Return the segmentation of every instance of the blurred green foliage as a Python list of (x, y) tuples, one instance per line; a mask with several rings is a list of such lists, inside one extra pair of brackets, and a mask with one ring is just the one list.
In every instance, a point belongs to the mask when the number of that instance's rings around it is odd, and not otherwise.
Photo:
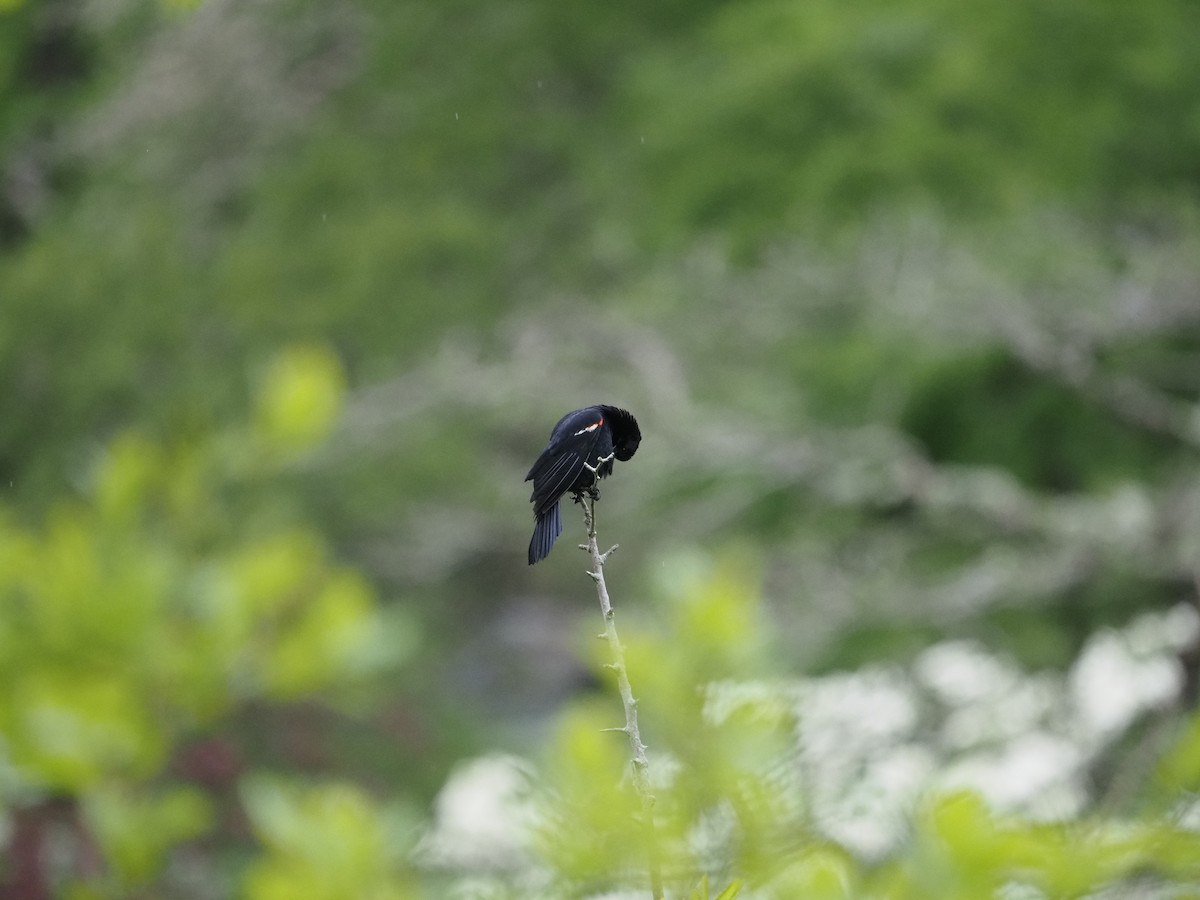
[(94, 886), (98, 896), (119, 896), (153, 885), (161, 874), (164, 861), (176, 846), (201, 836), (213, 828), (215, 816), (210, 798), (197, 787), (175, 786), (146, 790), (110, 782), (81, 791), (84, 816), (111, 869), (107, 876)]
[(121, 896), (153, 881), (174, 845), (205, 833), (213, 824), (212, 800), (200, 788), (163, 781), (182, 746), (247, 703), (307, 696), (369, 677), (398, 660), (411, 645), (379, 612), (371, 585), (358, 573), (331, 560), (324, 540), (309, 527), (274, 509), (274, 502), (237, 495), (275, 468), (307, 452), (327, 434), (340, 399), (341, 372), (328, 352), (306, 346), (279, 354), (264, 378), (253, 425), (163, 446), (135, 433), (116, 438), (100, 455), (88, 491), (78, 500), (56, 506), (39, 525), (21, 526), (8, 513), (0, 539), (0, 675), (6, 687), (0, 706), (6, 779), (2, 804), (9, 809), (70, 797), (89, 826), (110, 867), (103, 896)]
[[(1160, 477), (1180, 447), (1168, 437), (1145, 432), (1131, 423), (1122, 422), (1081, 399), (1077, 390), (1038, 377), (1010, 355), (997, 351), (942, 362), (916, 384), (900, 420), (905, 430), (921, 442), (931, 459), (940, 462), (1003, 466), (1033, 488), (1056, 492), (1103, 489), (1128, 477), (1130, 470), (1151, 478)], [(977, 415), (982, 407), (990, 410), (987, 418)]]
[[(1200, 29), (1192, 4), (1175, 0), (1125, 6), (990, 4), (968, 14), (948, 4), (842, 6), (759, 2), (729, 7), (689, 4), (653, 14), (620, 6), (599, 15), (528, 0), (498, 10), (464, 2), (435, 15), (421, 4), (331, 5), (319, 15), (286, 3), (253, 5), (230, 15), (187, 19), (148, 4), (129, 4), (117, 18), (93, 20), (60, 4), (30, 4), (6, 14), (5, 39), (27, 49), (61, 32), (83, 47), (81, 82), (97, 111), (70, 137), (36, 152), (28, 142), (74, 108), (48, 100), (0, 128), (0, 138), (35, 186), (9, 210), (30, 236), (0, 261), (6, 316), (0, 471), (35, 497), (51, 489), (78, 435), (146, 422), (179, 426), (227, 415), (243, 399), (233, 374), (272, 340), (331, 339), (357, 376), (378, 377), (431, 342), (449, 318), (483, 331), (531, 291), (625, 290), (662, 250), (704, 233), (754, 252), (790, 229), (832, 233), (886, 205), (916, 196), (947, 210), (1023, 210), (1036, 198), (1138, 210), (1157, 196), (1194, 192), (1197, 133), (1189, 89), (1200, 77), (1191, 47)], [(142, 95), (158, 71), (138, 56), (170, 53), (175, 32), (219, 60), (238, 49), (262, 53), (261, 79), (281, 82), (274, 95), (191, 76), (192, 58), (158, 82), (167, 110)], [(13, 50), (6, 109), (49, 90)], [(333, 93), (314, 115), (288, 80), (309, 71), (325, 73), (313, 89)], [(874, 348), (841, 342), (824, 359), (832, 371)], [(189, 134), (179, 123), (210, 118), (225, 104), (225, 117)], [(110, 136), (96, 116), (125, 124)], [(231, 58), (232, 75), (252, 76)], [(70, 351), (75, 365), (52, 364)]]
[[(653, 838), (636, 825), (638, 804), (627, 779), (618, 786), (612, 774), (623, 766), (625, 736), (600, 731), (617, 713), (613, 693), (577, 701), (561, 713), (537, 786), (533, 847), (569, 896), (590, 896), (642, 883), (652, 840), (671, 896), (711, 897), (710, 884), (729, 884), (718, 896), (793, 897), (975, 897), (1024, 886), (1040, 897), (1080, 897), (1129, 880), (1154, 879), (1181, 886), (1195, 881), (1196, 834), (1167, 816), (1139, 821), (1078, 821), (1047, 826), (993, 813), (981, 797), (962, 790), (929, 794), (888, 856), (866, 863), (821, 833), (820, 815), (810, 799), (820, 787), (802, 782), (821, 774), (793, 756), (798, 697), (806, 688), (762, 670), (752, 682), (732, 679), (702, 646), (681, 639), (697, 609), (706, 608), (717, 620), (754, 618), (762, 598), (732, 572), (746, 574), (747, 560), (728, 560), (706, 568), (704, 562), (683, 556), (659, 587), (669, 598), (651, 622), (624, 628), (630, 648), (630, 679), (646, 685), (640, 706), (644, 733), (652, 743), (656, 830)], [(474, 883), (480, 897), (524, 896), (523, 889), (502, 878)], [(738, 630), (722, 651), (762, 653), (762, 633)], [(597, 677), (608, 678), (603, 659), (596, 659)]]
[[(657, 622), (630, 629), (625, 621), (631, 681), (642, 686), (639, 713), (657, 766), (654, 777), (657, 856), (668, 879), (668, 896), (686, 896), (687, 887), (669, 882), (697, 872), (747, 888), (750, 896), (769, 898), (944, 898), (989, 897), (1020, 889), (1037, 898), (1079, 898), (1138, 884), (1157, 885), (1163, 896), (1185, 896), (1200, 883), (1200, 833), (1178, 818), (1179, 792), (1193, 789), (1197, 730), (1193, 722), (1164, 759), (1157, 776), (1170, 800), (1133, 817), (1092, 815), (1062, 822), (1042, 823), (996, 812), (974, 791), (938, 789), (928, 793), (904, 829), (905, 835), (885, 858), (864, 862), (825, 835), (813, 800), (821, 770), (795, 757), (795, 729), (808, 727), (801, 716), (807, 688), (745, 664), (725, 669), (719, 654), (762, 655), (762, 632), (736, 627), (725, 632), (718, 654), (694, 638), (695, 614), (703, 608), (705, 621), (744, 621), (760, 612), (761, 598), (745, 574), (745, 562), (712, 564), (684, 557), (660, 583), (669, 600), (658, 608)], [(601, 729), (619, 713), (614, 690), (601, 703), (594, 697), (565, 710), (545, 755), (544, 823), (536, 844), (554, 869), (587, 895), (638, 879), (634, 872), (647, 866), (649, 837), (635, 825), (638, 805), (627, 779), (618, 786), (612, 777), (625, 756), (624, 735), (602, 734)], [(598, 677), (608, 677), (602, 658), (595, 660)], [(691, 895), (709, 896), (703, 887)]]
[(267, 850), (246, 875), (245, 896), (251, 900), (279, 900), (300, 896), (331, 900), (355, 900), (361, 898), (392, 900), (414, 896), (414, 889), (405, 873), (415, 825), (403, 811), (382, 809), (361, 791), (347, 785), (328, 785), (312, 788), (299, 788), (260, 776), (246, 781), (241, 792), (253, 829)]

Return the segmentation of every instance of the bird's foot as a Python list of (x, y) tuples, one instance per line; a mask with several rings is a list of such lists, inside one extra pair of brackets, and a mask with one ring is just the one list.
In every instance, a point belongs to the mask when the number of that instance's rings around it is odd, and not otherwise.
[(585, 495), (594, 502), (600, 499), (600, 492), (598, 487), (593, 486), (573, 492), (573, 503), (577, 504), (582, 503)]

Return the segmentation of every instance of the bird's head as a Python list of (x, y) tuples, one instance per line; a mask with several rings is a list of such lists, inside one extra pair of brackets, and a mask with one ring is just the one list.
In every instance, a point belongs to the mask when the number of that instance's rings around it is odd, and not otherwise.
[(611, 428), (615, 458), (620, 461), (628, 461), (636, 453), (642, 437), (635, 417), (627, 411), (616, 407), (602, 407), (604, 415)]

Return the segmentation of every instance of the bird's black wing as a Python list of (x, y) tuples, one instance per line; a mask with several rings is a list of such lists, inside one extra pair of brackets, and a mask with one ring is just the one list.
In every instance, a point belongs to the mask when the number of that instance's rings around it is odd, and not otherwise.
[(597, 410), (594, 416), (572, 416), (576, 421), (564, 420), (557, 426), (549, 444), (531, 468), (525, 480), (533, 480), (534, 485), (530, 500), (538, 517), (546, 514), (564, 493), (571, 489), (581, 477), (585, 464), (593, 457), (602, 433), (602, 417)]

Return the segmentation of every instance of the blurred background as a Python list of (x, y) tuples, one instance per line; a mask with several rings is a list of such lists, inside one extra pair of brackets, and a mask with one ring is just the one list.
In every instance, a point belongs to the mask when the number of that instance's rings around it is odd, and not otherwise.
[(524, 562), (533, 521), (523, 477), (563, 412), (601, 401), (633, 410), (645, 441), (607, 484), (597, 513), (601, 544), (621, 543), (607, 573), (650, 751), (668, 896), (841, 897), (1178, 897), (1200, 885), (1199, 563), (1200, 534), (1200, 6), (1188, 0), (951, 2), (407, 0), (0, 0), (0, 897), (279, 898), (648, 896), (638, 832), (628, 827), (629, 784), (619, 702), (609, 682), (575, 506), (555, 553), (534, 569)]

